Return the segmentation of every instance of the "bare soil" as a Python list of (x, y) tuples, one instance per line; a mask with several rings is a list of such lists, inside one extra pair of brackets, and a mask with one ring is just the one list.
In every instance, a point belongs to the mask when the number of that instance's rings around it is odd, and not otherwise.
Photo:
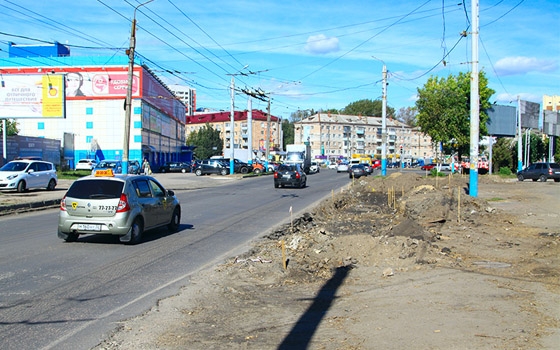
[(384, 178), (365, 177), (292, 222), (271, 232), (255, 243), (251, 250), (195, 277), (178, 295), (166, 299), (143, 315), (122, 323), (115, 332), (94, 349), (488, 349), (558, 349), (560, 336), (560, 184), (505, 181), (495, 176), (479, 176), (479, 197), (468, 196), (468, 177), (457, 175), (438, 179), (410, 173), (396, 173)]

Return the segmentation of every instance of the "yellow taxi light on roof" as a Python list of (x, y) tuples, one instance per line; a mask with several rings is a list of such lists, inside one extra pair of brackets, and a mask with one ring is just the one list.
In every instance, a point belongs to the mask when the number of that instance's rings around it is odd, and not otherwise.
[(96, 170), (94, 174), (95, 177), (114, 177), (114, 174), (112, 169), (98, 169), (100, 170)]

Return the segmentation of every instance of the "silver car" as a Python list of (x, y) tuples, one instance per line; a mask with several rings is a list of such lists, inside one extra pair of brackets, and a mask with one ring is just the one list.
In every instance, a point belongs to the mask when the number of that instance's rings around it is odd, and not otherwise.
[(179, 201), (172, 190), (167, 190), (154, 178), (150, 176), (126, 175), (113, 175), (111, 170), (101, 170), (95, 175), (87, 176), (74, 181), (61, 201), (58, 224), (58, 237), (68, 242), (76, 241), (80, 235), (94, 234), (117, 235), (122, 243), (135, 244), (140, 242), (144, 231), (165, 226), (172, 232), (178, 231), (180, 225), (181, 209)]

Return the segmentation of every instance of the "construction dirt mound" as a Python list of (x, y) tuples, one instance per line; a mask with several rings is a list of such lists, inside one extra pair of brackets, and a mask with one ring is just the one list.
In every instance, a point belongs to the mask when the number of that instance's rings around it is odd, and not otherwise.
[[(457, 175), (437, 178), (410, 173), (396, 173), (384, 178), (362, 178), (302, 216), (266, 235), (242, 256), (233, 257), (222, 265), (198, 275), (176, 296), (162, 301), (145, 315), (126, 322), (96, 349), (398, 349), (406, 348), (429, 349), (519, 349), (552, 348), (559, 343), (560, 263), (559, 184), (506, 182), (495, 176), (480, 176), (479, 185), (486, 195), (484, 199), (468, 196), (468, 177)], [(537, 191), (550, 194), (540, 214), (531, 213), (531, 204), (522, 200), (540, 200)]]

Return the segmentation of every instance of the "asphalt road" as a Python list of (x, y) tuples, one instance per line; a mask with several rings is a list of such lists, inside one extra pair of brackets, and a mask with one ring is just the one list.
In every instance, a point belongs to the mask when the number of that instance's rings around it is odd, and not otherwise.
[[(58, 209), (50, 209), (0, 217), (0, 343), (3, 349), (90, 349), (103, 339), (123, 320), (140, 314), (154, 306), (158, 300), (177, 293), (181, 286), (188, 285), (190, 276), (245, 251), (251, 240), (258, 238), (280, 224), (290, 222), (290, 207), (296, 216), (349, 183), (348, 174), (338, 174), (334, 171), (324, 170), (320, 173), (308, 176), (308, 187), (301, 189), (282, 188), (274, 189), (272, 176), (267, 176), (229, 181), (215, 177), (194, 178), (173, 174), (157, 175), (163, 184), (175, 189), (182, 204), (181, 230), (173, 235), (162, 229), (147, 234), (143, 243), (135, 246), (122, 245), (114, 238), (94, 235), (81, 237), (77, 243), (66, 243), (57, 238), (56, 231)], [(179, 186), (191, 180), (205, 182), (199, 189), (191, 185)], [(173, 185), (172, 177), (180, 180)]]

